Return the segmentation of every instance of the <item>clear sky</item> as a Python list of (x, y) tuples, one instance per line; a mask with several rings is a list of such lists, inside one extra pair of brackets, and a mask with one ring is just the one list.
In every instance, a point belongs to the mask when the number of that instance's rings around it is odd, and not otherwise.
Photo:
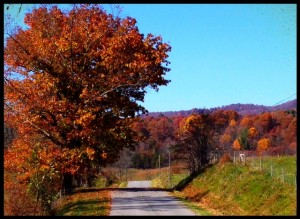
[[(121, 4), (121, 17), (129, 16), (137, 19), (137, 25), (141, 33), (146, 34), (150, 33), (161, 36), (164, 41), (172, 46), (172, 50), (169, 54), (169, 58), (171, 71), (167, 73), (166, 78), (172, 81), (166, 86), (161, 86), (158, 92), (148, 89), (143, 106), (150, 112), (157, 112), (187, 110), (195, 108), (208, 108), (237, 103), (245, 103), (260, 104), (269, 106), (274, 105), (283, 100), (288, 101), (296, 98), (296, 4)], [(31, 5), (24, 5), (21, 12), (15, 21), (21, 24), (24, 13)], [(17, 13), (18, 7), (11, 7), (10, 13)], [(106, 12), (111, 13), (111, 5), (105, 5)]]

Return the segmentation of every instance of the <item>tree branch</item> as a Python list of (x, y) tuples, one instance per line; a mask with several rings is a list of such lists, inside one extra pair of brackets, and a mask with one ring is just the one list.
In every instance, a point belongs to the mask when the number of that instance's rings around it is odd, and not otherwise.
[(140, 85), (141, 84), (138, 83), (134, 84), (127, 84), (119, 85), (110, 89), (106, 91), (99, 95), (102, 97), (106, 95), (106, 94), (114, 91), (119, 88), (124, 87), (132, 87)]
[[(64, 144), (54, 137), (54, 136), (43, 129), (41, 128), (37, 125), (27, 119), (24, 119), (22, 115), (21, 118), (22, 118), (24, 122), (29, 123), (31, 126), (39, 131), (45, 136), (49, 139), (54, 143), (60, 146), (64, 146)], [(20, 115), (21, 115), (21, 113), (14, 109), (12, 107), (5, 103), (5, 105), (9, 108), (14, 112)]]

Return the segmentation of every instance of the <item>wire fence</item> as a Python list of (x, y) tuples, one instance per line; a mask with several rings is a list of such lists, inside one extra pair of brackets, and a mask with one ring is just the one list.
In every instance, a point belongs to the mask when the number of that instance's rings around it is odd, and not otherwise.
[[(260, 171), (262, 172), (272, 179), (277, 180), (283, 183), (286, 183), (297, 186), (297, 174), (296, 163), (293, 167), (293, 163), (288, 163), (284, 159), (284, 157), (276, 156), (257, 156), (256, 154), (249, 152), (232, 152), (230, 156), (234, 164), (241, 165), (246, 165), (249, 167), (249, 171)], [(296, 157), (295, 160), (296, 161)]]

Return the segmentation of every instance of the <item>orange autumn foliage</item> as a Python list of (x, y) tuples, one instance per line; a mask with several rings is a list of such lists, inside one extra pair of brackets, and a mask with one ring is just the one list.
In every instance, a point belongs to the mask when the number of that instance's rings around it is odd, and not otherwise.
[(223, 144), (227, 144), (231, 142), (232, 140), (232, 138), (229, 134), (225, 133), (221, 136), (220, 141), (220, 143)]
[(24, 30), (20, 27), (8, 34), (4, 50), (4, 96), (5, 101), (4, 114), (5, 123), (15, 128), (19, 135), (5, 155), (5, 167), (7, 171), (20, 173), (19, 179), (25, 183), (35, 183), (39, 185), (41, 175), (54, 185), (49, 186), (44, 179), (45, 186), (58, 189), (62, 186), (59, 182), (68, 187), (59, 177), (70, 177), (83, 174), (85, 169), (100, 166), (104, 166), (117, 160), (119, 151), (124, 147), (131, 148), (136, 142), (136, 134), (130, 126), (133, 118), (140, 114), (145, 113), (146, 109), (139, 103), (143, 101), (148, 88), (158, 91), (160, 86), (165, 86), (170, 82), (164, 78), (169, 69), (168, 54), (171, 50), (171, 46), (163, 42), (161, 36), (155, 36), (150, 33), (146, 35), (139, 32), (135, 19), (130, 17), (122, 18), (109, 14), (99, 5), (86, 5), (75, 5), (70, 11), (62, 11), (56, 6), (42, 6), (25, 15), (24, 21), (28, 28)]
[(232, 148), (235, 150), (240, 150), (241, 148), (241, 146), (237, 138), (233, 143)]
[(8, 197), (4, 200), (4, 216), (29, 216), (27, 215), (35, 216), (39, 216), (43, 215), (43, 211), (40, 205), (34, 201), (34, 200), (26, 191), (26, 186), (12, 181), (8, 181), (5, 177), (4, 186), (4, 190)]
[(257, 152), (260, 154), (262, 154), (262, 152), (267, 150), (271, 145), (271, 142), (269, 138), (263, 138), (259, 140), (257, 144), (258, 144), (257, 147)]
[[(82, 150), (93, 149), (95, 154), (92, 160), (105, 163), (116, 159), (118, 151), (134, 143), (133, 134), (129, 126), (131, 118), (146, 111), (137, 101), (143, 101), (146, 87), (150, 87), (158, 91), (158, 86), (167, 85), (169, 81), (164, 78), (165, 73), (169, 71), (167, 57), (171, 47), (162, 41), (162, 37), (149, 34), (145, 36), (139, 32), (134, 18), (128, 17), (121, 19), (108, 14), (98, 5), (78, 5), (68, 12), (63, 12), (56, 6), (49, 8), (42, 6), (25, 15), (24, 22), (30, 27), (25, 30), (19, 29), (10, 35), (5, 46), (4, 59), (6, 68), (5, 75), (5, 107), (6, 121), (24, 130), (30, 128), (32, 133), (39, 133), (56, 145), (69, 150), (75, 148)], [(105, 150), (105, 147), (114, 143), (116, 150)], [(105, 151), (110, 159), (103, 160), (101, 154)], [(100, 141), (106, 142), (99, 149)], [(16, 76), (23, 79), (16, 79)]]
[(248, 137), (253, 138), (257, 136), (258, 134), (258, 132), (255, 127), (251, 127), (248, 131)]
[(237, 122), (233, 119), (231, 120), (230, 121), (229, 126), (231, 127), (235, 127), (237, 124)]

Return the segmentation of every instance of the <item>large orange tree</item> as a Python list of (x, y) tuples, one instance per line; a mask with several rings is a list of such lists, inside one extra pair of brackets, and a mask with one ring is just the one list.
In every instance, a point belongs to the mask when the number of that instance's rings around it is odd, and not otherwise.
[[(5, 73), (4, 74), (5, 122), (18, 130), (18, 136), (5, 155), (5, 166), (7, 170), (19, 168), (19, 173), (27, 176), (27, 182), (32, 182), (32, 177), (36, 171), (47, 170), (52, 173), (60, 172), (61, 180), (61, 186), (65, 195), (74, 191), (72, 182), (75, 175), (83, 172), (94, 165), (103, 166), (114, 161), (118, 158), (118, 152), (124, 147), (129, 147), (135, 143), (134, 133), (130, 128), (131, 118), (147, 111), (142, 105), (147, 87), (158, 91), (159, 86), (166, 85), (170, 82), (164, 78), (169, 69), (168, 52), (172, 51), (170, 45), (163, 42), (161, 37), (150, 34), (144, 35), (140, 33), (134, 18), (129, 17), (123, 18), (109, 14), (100, 5), (75, 5), (71, 10), (64, 12), (56, 6), (47, 7), (43, 6), (26, 14), (24, 21), (28, 29), (17, 28), (13, 33), (9, 33), (4, 50)], [(24, 150), (24, 156), (19, 152)]]

